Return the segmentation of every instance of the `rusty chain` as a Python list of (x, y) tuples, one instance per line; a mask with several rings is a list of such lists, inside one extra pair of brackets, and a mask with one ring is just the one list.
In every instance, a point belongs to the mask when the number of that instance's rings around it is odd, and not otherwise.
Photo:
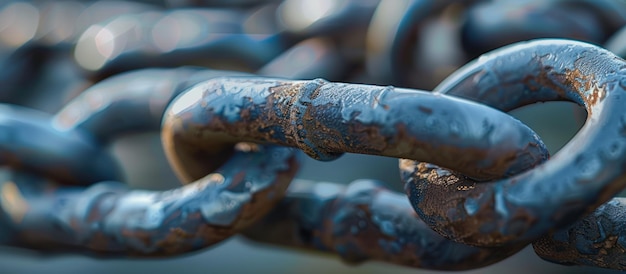
[[(613, 197), (625, 188), (626, 142), (626, 107), (623, 95), (626, 84), (626, 34), (626, 1), (616, 0), (486, 1), (380, 0), (308, 1), (303, 0), (177, 1), (126, 1), (6, 1), (0, 5), (0, 84), (0, 244), (55, 253), (81, 253), (99, 257), (124, 256), (145, 257), (182, 255), (208, 247), (238, 233), (257, 242), (335, 253), (348, 262), (375, 260), (425, 269), (460, 270), (483, 267), (505, 259), (531, 243), (539, 257), (555, 263), (626, 270), (625, 199)], [(160, 130), (166, 156), (184, 186), (163, 192), (133, 189), (125, 184), (118, 162), (105, 148), (125, 133)], [(346, 152), (399, 158), (406, 195), (391, 191), (380, 182), (364, 179), (346, 185), (295, 179), (303, 155), (330, 162)], [(587, 110), (586, 124), (564, 148), (549, 159), (547, 148), (533, 130), (505, 112), (527, 105), (547, 101), (573, 101)]]

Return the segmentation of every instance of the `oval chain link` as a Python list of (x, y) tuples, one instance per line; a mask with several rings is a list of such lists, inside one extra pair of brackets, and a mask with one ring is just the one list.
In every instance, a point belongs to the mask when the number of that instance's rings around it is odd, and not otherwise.
[[(625, 270), (624, 198), (611, 198), (624, 188), (626, 157), (624, 99), (626, 80), (626, 56), (626, 2), (607, 0), (493, 1), (469, 0), (368, 0), (310, 1), (305, 0), (157, 1), (63, 1), (47, 2), (7, 1), (0, 4), (0, 68), (0, 244), (53, 252), (70, 252), (100, 256), (174, 256), (205, 248), (236, 234), (261, 242), (335, 253), (349, 263), (376, 260), (425, 269), (462, 270), (486, 266), (505, 259), (531, 243), (540, 257), (551, 262)], [(126, 185), (117, 162), (106, 147), (127, 133), (160, 131), (168, 161), (185, 186), (165, 191), (137, 190)], [(294, 179), (301, 164), (302, 151), (316, 160), (331, 161), (348, 152), (399, 158), (407, 197), (385, 187), (383, 183), (364, 179), (346, 185)], [(569, 143), (549, 160), (545, 144), (529, 127), (503, 112), (533, 103), (566, 99), (585, 107), (588, 115), (585, 125)]]

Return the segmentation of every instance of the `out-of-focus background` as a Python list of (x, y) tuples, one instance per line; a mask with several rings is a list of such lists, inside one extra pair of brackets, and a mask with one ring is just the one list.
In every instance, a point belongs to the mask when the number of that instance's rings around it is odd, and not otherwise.
[[(0, 4), (0, 101), (23, 105), (51, 113), (58, 111), (63, 104), (94, 83), (113, 75), (136, 69), (151, 67), (174, 67), (188, 65), (243, 71), (268, 76), (304, 79), (323, 78), (334, 81), (388, 85), (430, 90), (456, 69), (485, 52), (514, 42), (543, 37), (561, 37), (590, 42), (607, 48), (622, 56), (626, 55), (626, 2), (619, 0), (602, 1), (566, 0), (541, 1), (339, 0), (229, 0), (77, 1), (4, 1)], [(257, 244), (237, 236), (218, 245), (193, 254), (167, 259), (99, 259), (78, 255), (46, 255), (14, 248), (0, 248), (0, 273), (249, 273), (432, 273), (374, 261), (359, 265), (346, 265), (335, 256)], [(178, 186), (178, 181), (167, 164), (157, 132), (130, 135), (115, 142), (110, 149), (121, 161), (129, 184), (137, 188), (166, 189)], [(400, 192), (402, 186), (399, 176), (397, 159), (360, 155), (346, 155), (335, 161), (322, 163), (308, 158), (298, 178), (346, 183), (363, 178), (379, 179)], [(511, 113), (537, 131), (554, 154), (582, 125), (586, 113), (572, 103), (545, 103), (525, 107)], [(475, 273), (608, 273), (612, 271), (581, 267), (567, 267), (544, 262), (529, 248), (495, 265), (468, 272)]]

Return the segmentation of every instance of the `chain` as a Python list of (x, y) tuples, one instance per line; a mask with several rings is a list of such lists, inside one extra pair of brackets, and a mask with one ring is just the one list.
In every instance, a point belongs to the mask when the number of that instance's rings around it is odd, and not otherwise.
[[(508, 258), (531, 243), (539, 257), (555, 263), (625, 270), (624, 198), (612, 198), (626, 187), (625, 103), (626, 55), (626, 2), (607, 0), (495, 1), (373, 0), (315, 1), (295, 0), (273, 1), (224, 1), (48, 2), (8, 1), (0, 5), (0, 68), (0, 238), (0, 244), (52, 253), (77, 253), (100, 257), (140, 257), (175, 256), (206, 248), (237, 234), (258, 242), (334, 253), (351, 263), (375, 260), (424, 269), (463, 270), (487, 266)], [(166, 191), (135, 190), (124, 183), (120, 165), (106, 148), (126, 133), (160, 131), (166, 157), (184, 186)], [(346, 152), (398, 158), (406, 195), (389, 190), (382, 182), (364, 179), (346, 185), (296, 179), (304, 155), (323, 161), (333, 161)], [(571, 101), (585, 108), (588, 116), (584, 126), (564, 148), (551, 157), (541, 139), (529, 127), (504, 112), (544, 101)]]

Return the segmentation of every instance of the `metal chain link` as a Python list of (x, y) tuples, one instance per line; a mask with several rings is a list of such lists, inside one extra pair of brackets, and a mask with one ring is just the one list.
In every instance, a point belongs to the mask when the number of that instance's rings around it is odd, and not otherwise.
[[(311, 1), (307, 0), (82, 2), (10, 1), (0, 4), (0, 84), (0, 244), (54, 253), (69, 252), (99, 256), (174, 256), (205, 248), (238, 233), (259, 242), (337, 253), (347, 262), (374, 260), (427, 269), (460, 270), (482, 267), (505, 259), (531, 243), (540, 257), (551, 262), (625, 270), (624, 200), (612, 198), (626, 186), (625, 93), (626, 82), (626, 48), (626, 1), (605, 0), (495, 1), (375, 0)], [(117, 161), (105, 148), (125, 133), (160, 130), (166, 157), (185, 186), (166, 191), (137, 190), (126, 186)], [(408, 197), (385, 188), (382, 183), (364, 179), (345, 185), (296, 179), (303, 152), (316, 160), (331, 161), (348, 152), (401, 158), (400, 169)], [(568, 144), (549, 160), (546, 147), (532, 129), (505, 113), (530, 103), (568, 100), (585, 107), (588, 116), (584, 126)]]

